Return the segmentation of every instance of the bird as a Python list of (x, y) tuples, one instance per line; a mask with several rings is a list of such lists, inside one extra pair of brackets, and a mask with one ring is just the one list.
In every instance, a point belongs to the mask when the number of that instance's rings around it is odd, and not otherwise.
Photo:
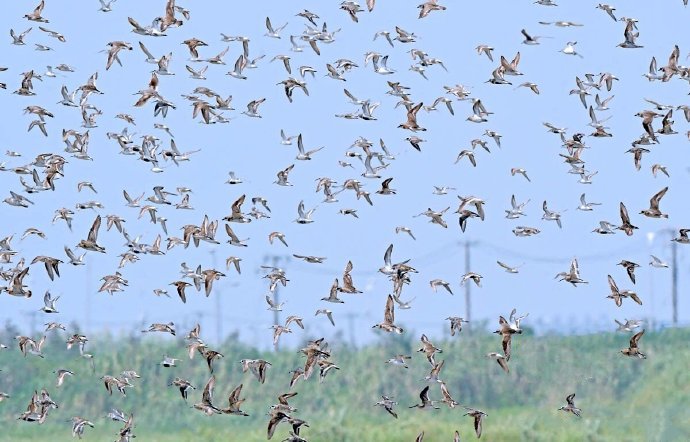
[(430, 281), (430, 285), (432, 289), (433, 289), (435, 293), (437, 291), (437, 287), (440, 286), (442, 287), (452, 295), (453, 293), (448, 282), (441, 279), (434, 279)]
[(632, 336), (630, 340), (629, 347), (619, 351), (624, 355), (630, 357), (636, 357), (642, 359), (646, 359), (646, 355), (639, 351), (638, 345), (639, 341), (646, 331), (644, 329)]
[(44, 306), (40, 310), (46, 313), (59, 313), (57, 309), (55, 304), (56, 304), (60, 297), (61, 296), (53, 297), (52, 296), (49, 291), (46, 291), (44, 297)]
[(382, 399), (373, 405), (383, 407), (387, 412), (395, 418), (397, 419), (398, 417), (397, 413), (393, 410), (393, 406), (397, 405), (397, 402), (393, 401), (391, 397), (384, 395), (381, 396)]
[(440, 408), (435, 406), (435, 401), (430, 400), (428, 395), (429, 387), (428, 385), (420, 392), (419, 397), (421, 402), (422, 403), (410, 406), (409, 408), (426, 409), (438, 409)]
[(403, 334), (404, 329), (394, 324), (395, 320), (394, 313), (394, 301), (392, 295), (388, 295), (386, 304), (384, 312), (384, 321), (371, 327), (373, 328), (377, 328), (386, 332), (394, 332), (397, 334)]
[(488, 416), (486, 413), (480, 410), (467, 407), (463, 407), (468, 411), (462, 416), (471, 416), (474, 420), (474, 425), (475, 433), (479, 439), (482, 433), (482, 422), (484, 418)]
[(601, 205), (601, 203), (587, 202), (586, 199), (585, 193), (582, 193), (580, 197), (580, 204), (577, 208), (577, 210), (586, 211), (591, 211), (595, 210), (593, 206)]
[(326, 316), (333, 326), (335, 326), (335, 324), (333, 318), (332, 311), (328, 309), (319, 309), (317, 310), (316, 311), (315, 316), (322, 314)]
[(497, 259), (496, 263), (508, 273), (515, 274), (519, 273), (519, 267), (521, 266), (516, 267), (512, 267), (498, 260)]
[(669, 266), (668, 264), (657, 257), (653, 255), (650, 255), (651, 260), (649, 264), (650, 266), (660, 268), (668, 268)]
[(668, 218), (668, 214), (662, 213), (659, 208), (660, 199), (661, 200), (668, 190), (668, 185), (654, 195), (650, 200), (650, 208), (642, 210), (640, 213), (648, 217), (653, 218)]
[(577, 43), (577, 41), (568, 41), (566, 45), (560, 52), (561, 52), (567, 55), (572, 55), (577, 56), (581, 58), (584, 58), (581, 54), (576, 51), (575, 46)]
[(637, 328), (639, 328), (643, 323), (643, 321), (639, 320), (628, 320), (626, 319), (624, 323), (621, 322), (617, 320), (614, 320), (618, 326), (617, 331), (621, 331), (630, 332)]
[(625, 290), (621, 291), (617, 286), (612, 276), (608, 274), (608, 280), (609, 286), (611, 293), (606, 297), (612, 299), (613, 299), (619, 308), (622, 304), (622, 299), (628, 297), (632, 299), (641, 306), (642, 302), (638, 296), (634, 291), (629, 290)]
[(574, 401), (575, 393), (568, 395), (566, 398), (567, 405), (561, 407), (557, 410), (560, 410), (571, 413), (578, 417), (581, 417), (581, 412), (582, 410), (576, 407), (575, 408)]
[(456, 332), (459, 333), (462, 331), (462, 324), (465, 323), (470, 322), (468, 321), (463, 319), (463, 318), (455, 316), (450, 316), (452, 317), (448, 317), (445, 319), (450, 321), (450, 332), (451, 336), (454, 336)]
[(339, 298), (338, 297), (338, 278), (335, 278), (333, 283), (329, 292), (329, 296), (322, 298), (321, 299), (321, 300), (333, 303), (344, 303), (344, 301)]
[(617, 229), (622, 230), (629, 236), (633, 235), (634, 230), (639, 228), (631, 224), (627, 209), (623, 202), (620, 202), (620, 215), (622, 223)]
[[(524, 37), (524, 39), (522, 43), (528, 45), (538, 45), (540, 44), (538, 40), (542, 38), (551, 38), (549, 37), (539, 36), (535, 36), (528, 34), (526, 30), (522, 28), (521, 32)], [(538, 95), (538, 92), (534, 92), (537, 93)]]
[(86, 240), (82, 240), (75, 246), (90, 251), (94, 251), (102, 253), (106, 253), (105, 248), (97, 244), (97, 239), (98, 233), (101, 223), (101, 216), (97, 215), (88, 233)]
[(57, 387), (59, 387), (63, 385), (66, 376), (74, 376), (74, 374), (72, 371), (64, 369), (60, 369), (53, 372), (53, 373), (57, 375), (56, 386)]
[(620, 260), (622, 261), (617, 264), (623, 267), (626, 271), (631, 281), (632, 281), (634, 285), (636, 281), (635, 274), (635, 269), (639, 267), (640, 267), (640, 265), (634, 262), (626, 260)]

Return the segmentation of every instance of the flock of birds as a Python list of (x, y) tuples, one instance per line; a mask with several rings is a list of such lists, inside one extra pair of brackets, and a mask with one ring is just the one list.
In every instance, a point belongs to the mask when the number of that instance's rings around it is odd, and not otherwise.
[[(341, 37), (341, 29), (330, 29), (317, 13), (308, 10), (296, 11), (304, 32), (290, 35), (286, 23), (278, 27), (266, 16), (264, 36), (219, 35), (227, 47), (209, 57), (210, 35), (178, 41), (175, 32), (193, 17), (190, 10), (170, 0), (149, 26), (129, 17), (127, 26), (143, 41), (108, 41), (100, 76), (135, 62), (149, 63), (153, 70), (132, 104), (135, 109), (149, 108), (156, 119), (152, 129), (159, 131), (134, 138), (135, 118), (124, 109), (116, 115), (105, 115), (92, 99), (109, 93), (98, 88), (99, 71), (75, 88), (60, 87), (58, 104), (47, 109), (36, 104), (36, 81), (46, 84), (61, 74), (78, 75), (74, 68), (64, 63), (41, 72), (33, 68), (19, 74), (19, 84), (0, 83), (26, 99), (25, 113), (32, 117), (27, 130), (38, 129), (44, 137), (52, 137), (54, 112), (76, 108), (81, 114), (81, 129), (61, 128), (62, 152), (42, 153), (25, 166), (0, 166), (0, 170), (19, 176), (17, 185), (3, 201), (18, 210), (34, 205), (34, 195), (58, 191), (71, 163), (65, 157), (90, 161), (91, 129), (98, 127), (99, 119), (113, 117), (122, 120), (123, 130), (107, 133), (107, 139), (124, 154), (147, 165), (154, 174), (163, 172), (167, 161), (179, 166), (192, 160), (199, 150), (179, 150), (171, 128), (164, 123), (169, 111), (184, 111), (165, 86), (167, 76), (174, 75), (173, 52), (156, 56), (143, 43), (149, 38), (166, 38), (187, 47), (190, 59), (184, 66), (192, 79), (203, 82), (209, 69), (222, 69), (232, 43), (242, 47), (226, 75), (240, 82), (265, 63), (281, 63), (287, 78), (277, 83), (285, 92), (286, 105), (309, 97), (308, 82), (323, 74), (340, 86), (352, 70), (371, 68), (375, 74), (387, 76), (397, 73), (389, 64), (389, 56), (375, 51), (365, 52), (363, 62), (342, 58), (319, 66), (297, 65), (298, 54), (308, 51), (325, 58), (326, 47)], [(167, 232), (175, 220), (167, 209), (191, 210), (192, 188), (179, 186), (173, 192), (157, 184), (150, 193), (133, 197), (123, 189), (124, 205), (162, 230), (150, 244), (125, 229), (127, 218), (116, 214), (102, 215), (103, 205), (95, 200), (77, 204), (79, 213), (90, 208), (98, 213), (76, 247), (64, 246), (64, 256), (38, 255), (29, 261), (12, 245), (13, 234), (0, 241), (2, 292), (15, 297), (31, 298), (33, 293), (25, 278), (43, 267), (52, 282), (66, 266), (79, 269), (93, 253), (120, 255), (119, 269), (103, 277), (99, 291), (112, 295), (126, 290), (130, 283), (120, 270), (147, 255), (162, 255), (193, 246), (219, 247), (223, 240), (215, 236), (222, 220), (229, 245), (241, 248), (249, 246), (234, 230), (274, 215), (265, 197), (251, 196), (251, 209), (244, 193), (232, 203), (230, 214), (219, 220), (204, 215), (199, 224), (174, 225), (183, 232), (179, 237)], [(337, 203), (340, 193), (351, 192), (356, 201), (373, 206), (376, 198), (395, 198), (394, 177), (383, 177), (395, 157), (382, 139), (375, 142), (359, 136), (337, 165), (344, 170), (353, 170), (366, 180), (382, 180), (371, 193), (357, 176), (339, 183), (327, 176), (316, 178), (316, 192), (324, 195), (323, 203)], [(464, 85), (444, 86), (444, 93), (430, 104), (414, 100), (411, 88), (389, 79), (386, 94), (398, 100), (394, 107), (405, 109), (398, 127), (408, 135), (404, 140), (414, 149), (423, 153), (424, 120), (445, 111), (455, 117), (456, 107), (469, 102), (472, 113), (465, 120), (477, 124), (487, 123), (494, 113)], [(340, 370), (333, 350), (323, 338), (311, 340), (301, 350), (305, 365), (295, 368), (285, 383), (290, 389), (269, 407), (268, 440), (286, 423), (285, 441), (306, 441), (302, 428), (310, 426), (288, 401), (298, 394), (293, 388), (315, 376), (322, 383)], [(220, 414), (248, 416), (242, 409), (242, 384), (230, 389), (226, 407), (213, 395), (217, 384), (213, 368), (225, 355), (203, 342), (199, 323), (184, 336), (190, 360), (198, 355), (206, 362), (210, 376), (193, 408), (209, 416)], [(485, 411), (458, 403), (441, 377), (445, 361), (436, 359), (443, 352), (423, 333), (419, 350), (429, 362), (429, 373), (414, 409), (462, 408), (472, 420), (477, 437), (481, 437)], [(690, 106), (666, 105), (647, 99), (652, 108), (638, 112), (642, 132), (630, 149), (636, 170), (663, 138), (676, 135), (674, 109), (690, 123)], [(392, 284), (383, 308), (383, 320), (371, 327), (386, 333), (402, 334), (405, 330), (396, 322), (395, 309), (411, 309), (411, 299), (404, 299), (403, 292), (418, 272), (410, 259), (393, 259), (393, 243), (385, 251), (380, 271)], [(603, 116), (614, 96), (603, 97), (613, 90), (619, 78), (611, 72), (578, 76), (569, 95), (576, 95), (590, 120), (591, 137), (612, 138)], [(22, 32), (10, 29), (11, 44), (50, 52), (49, 42), (67, 43), (70, 31), (49, 29), (49, 5), (43, 0), (23, 17), (32, 24)], [(393, 33), (385, 29), (372, 36), (376, 44), (408, 47), (413, 63), (409, 70), (426, 79), (430, 69), (447, 69), (443, 61), (418, 48), (426, 42), (414, 33), (397, 25)], [(190, 117), (208, 125), (231, 122), (232, 99), (202, 85), (182, 95), (192, 108)], [(191, 287), (211, 297), (214, 282), (228, 275), (215, 268), (190, 267), (183, 261), (179, 279), (153, 291), (155, 295), (176, 297), (185, 304)], [(586, 135), (546, 122), (544, 126), (564, 148), (559, 155), (582, 184), (590, 184), (596, 173), (586, 168)], [(490, 87), (504, 87), (526, 76), (520, 71), (521, 53), (494, 61), (494, 47), (480, 43), (476, 52), (495, 66), (487, 70)], [(501, 348), (486, 354), (508, 375), (512, 338), (522, 333), (521, 323), (527, 316), (513, 312), (497, 317)], [(682, 66), (679, 46), (675, 46), (661, 68), (653, 57), (645, 77), (651, 82), (690, 81), (690, 67)], [(629, 17), (619, 17), (615, 7), (605, 4), (595, 5), (623, 30), (622, 49), (640, 49), (642, 21)], [(460, 150), (455, 161), (478, 167), (483, 153), (501, 145), (503, 135), (489, 128), (466, 149)], [(477, 195), (458, 196), (457, 219), (459, 233), (485, 219), (485, 200)], [(361, 294), (352, 277), (354, 265), (350, 260), (322, 299), (326, 306), (344, 303), (347, 295)], [(58, 405), (45, 387), (31, 396), (28, 407), (17, 419), (43, 424)], [(16, 336), (16, 344), (23, 357), (49, 357), (44, 346), (47, 333), (67, 330), (60, 322), (48, 322), (42, 337)], [(376, 121), (380, 102), (357, 97), (346, 88), (343, 93), (355, 110), (334, 117), (352, 120)], [(281, 312), (285, 304), (275, 298), (276, 289), (289, 283), (286, 270), (276, 266), (262, 266), (263, 276), (268, 282), (267, 309)], [(637, 230), (624, 202), (619, 203), (620, 223), (602, 220), (592, 233), (610, 236), (620, 230), (630, 236)], [(642, 359), (647, 358), (640, 348), (643, 320), (616, 321), (620, 330), (634, 333), (620, 355)], [(126, 394), (140, 376), (129, 368), (119, 374), (104, 374), (101, 378), (108, 393)], [(296, 161), (309, 161), (325, 147), (306, 148), (303, 134), (291, 135), (280, 129), (280, 145), (297, 147)], [(265, 60), (251, 51), (254, 37), (290, 41), (285, 51)], [(120, 442), (134, 439), (135, 415), (114, 408), (107, 417), (124, 425), (116, 434)], [(338, 6), (356, 25), (363, 14), (376, 13), (376, 0), (367, 0), (364, 8), (355, 1), (344, 1)], [(642, 297), (633, 289), (621, 289), (609, 273), (610, 297), (618, 307), (628, 300), (643, 305)], [(670, 216), (661, 209), (668, 186), (661, 188), (638, 215), (663, 220)], [(263, 385), (272, 363), (261, 359), (242, 359), (242, 372), (250, 372)], [(305, 327), (301, 316), (289, 315), (283, 324), (273, 324), (273, 343), (277, 346), (281, 336)], [(87, 352), (88, 336), (70, 332), (66, 348), (78, 347), (79, 355), (94, 367), (94, 355)], [(107, 250), (99, 240), (104, 220), (106, 231), (117, 230), (125, 242), (124, 250)], [(448, 230), (449, 207), (438, 210), (430, 208), (416, 215)], [(586, 283), (575, 257), (568, 269), (555, 277), (576, 286)], [(418, 4), (418, 19), (453, 11), (434, 0)], [(294, 222), (304, 225), (313, 223), (316, 207), (308, 208), (300, 200)], [(169, 385), (178, 389), (185, 403), (197, 388), (187, 379), (177, 377)], [(63, 223), (71, 231), (75, 210), (65, 207), (55, 210), (52, 224)], [(528, 202), (518, 202), (514, 194), (505, 217), (513, 221), (522, 218)], [(93, 422), (83, 416), (72, 417), (72, 435), (81, 438)], [(543, 201), (543, 219), (562, 227), (562, 213)], [(151, 324), (143, 333), (178, 334), (174, 322)], [(243, 116), (260, 119), (264, 97), (247, 102)], [(563, 392), (567, 403), (558, 409), (580, 418), (582, 410), (575, 405), (575, 393)], [(395, 397), (384, 394), (375, 404), (397, 419)], [(292, 186), (290, 174), (296, 166), (292, 164), (276, 172), (276, 186)], [(58, 313), (58, 297), (46, 291), (42, 310), (47, 315)], [(540, 228), (522, 224), (512, 229), (516, 237), (539, 235)], [(449, 315), (450, 336), (461, 334), (465, 318)], [(71, 380), (74, 371), (56, 367), (56, 388)], [(268, 243), (289, 247), (285, 233), (273, 230), (268, 236)], [(241, 257), (232, 255), (226, 259), (227, 272), (241, 273)], [(633, 285), (638, 263), (624, 259), (620, 263)], [(384, 362), (407, 369), (411, 355), (399, 354)], [(461, 276), (461, 284), (481, 284), (483, 275), (472, 271)], [(523, 44), (533, 46), (545, 38), (522, 29)], [(583, 57), (573, 40), (561, 49), (562, 56)], [(326, 257), (292, 253), (293, 257), (311, 264), (322, 264)], [(450, 282), (432, 278), (430, 288), (453, 293)], [(589, 202), (583, 192), (577, 210), (592, 212), (600, 203)], [(21, 240), (48, 235), (33, 226), (22, 233)], [(571, 20), (539, 23), (563, 28), (584, 26)], [(335, 326), (334, 311), (322, 306), (315, 311)], [(516, 86), (540, 95), (539, 84), (525, 80)], [(690, 244), (689, 229), (680, 229), (674, 242)], [(80, 181), (78, 191), (98, 193), (94, 182)], [(527, 170), (516, 165), (509, 173), (531, 181)], [(670, 177), (666, 165), (653, 164), (651, 173)], [(102, 14), (120, 5), (114, 1), (100, 0)], [(165, 355), (159, 365), (174, 368), (179, 359)], [(244, 183), (232, 170), (226, 182), (230, 187)], [(357, 208), (342, 207), (338, 213), (358, 219)], [(400, 224), (394, 230), (417, 240), (411, 228)], [(455, 188), (435, 185), (434, 195), (446, 195)], [(496, 261), (507, 273), (519, 273), (519, 267)], [(669, 266), (653, 255), (650, 265), (660, 268)], [(552, 0), (538, 0), (535, 5), (557, 7)], [(139, 47), (143, 61), (128, 53)], [(21, 152), (7, 151), (10, 158), (21, 158)], [(16, 399), (0, 391), (0, 401)]]

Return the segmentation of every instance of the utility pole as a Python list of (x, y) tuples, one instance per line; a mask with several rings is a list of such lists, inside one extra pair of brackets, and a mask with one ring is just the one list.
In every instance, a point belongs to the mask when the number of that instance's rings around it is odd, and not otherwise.
[[(280, 261), (288, 262), (289, 257), (285, 255), (265, 255), (263, 260), (265, 265), (269, 264), (273, 269), (279, 268)], [(275, 304), (280, 304), (280, 298), (279, 293), (281, 284), (276, 282), (273, 292), (273, 300)], [(273, 309), (273, 319), (275, 325), (280, 325), (280, 313), (277, 309)], [(276, 352), (279, 350), (279, 342), (274, 347)]]
[[(467, 328), (469, 331), (471, 328), (471, 286), (470, 281), (466, 281), (465, 286), (465, 300), (466, 320), (468, 321)], [(470, 272), (471, 260), (471, 248), (475, 243), (468, 240), (464, 242), (465, 254), (465, 272), (466, 274)]]
[(91, 304), (92, 300), (91, 299), (93, 295), (91, 286), (92, 270), (92, 265), (90, 262), (86, 264), (86, 269), (85, 292), (86, 296), (85, 303), (85, 328), (84, 333), (88, 335), (91, 333), (91, 312), (92, 308)]
[[(215, 298), (216, 319), (216, 329), (217, 343), (219, 346), (222, 342), (223, 335), (222, 324), (223, 319), (222, 316), (222, 307), (221, 294), (219, 288), (219, 284), (215, 284), (216, 289), (214, 294)], [(212, 258), (212, 268), (216, 271), (216, 252), (213, 248), (210, 253)]]
[(650, 245), (653, 241), (654, 235), (658, 233), (668, 233), (672, 239), (671, 244), (672, 263), (671, 264), (671, 285), (672, 307), (672, 322), (673, 326), (677, 326), (678, 316), (677, 310), (678, 302), (678, 254), (677, 247), (678, 243), (676, 242), (674, 237), (677, 230), (673, 228), (666, 228), (657, 232), (648, 234)]
[(678, 297), (677, 294), (678, 269), (677, 254), (677, 242), (673, 241), (671, 246), (672, 254), (672, 322), (674, 326), (677, 326), (677, 319), (678, 321), (677, 312)]
[(33, 337), (36, 333), (36, 321), (38, 313), (37, 311), (29, 311), (24, 313), (25, 316), (29, 317), (30, 331), (30, 336), (32, 336)]
[(346, 314), (346, 317), (348, 321), (348, 325), (349, 335), (350, 344), (353, 349), (356, 348), (354, 320), (356, 316), (356, 314), (352, 312)]

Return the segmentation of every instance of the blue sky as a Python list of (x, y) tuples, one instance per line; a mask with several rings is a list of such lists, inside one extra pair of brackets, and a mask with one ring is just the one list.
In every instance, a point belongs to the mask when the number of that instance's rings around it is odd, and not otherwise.
[[(674, 29), (683, 29), (687, 12), (679, 0), (662, 9), (647, 1), (620, 4), (616, 15), (638, 18), (640, 49), (620, 49), (625, 23), (615, 22), (591, 2), (559, 2), (559, 7), (543, 7), (528, 1), (494, 1), (447, 5), (449, 10), (417, 20), (416, 1), (379, 1), (373, 13), (359, 13), (359, 23), (352, 22), (335, 1), (259, 2), (218, 12), (208, 4), (190, 4), (191, 19), (161, 39), (132, 34), (128, 15), (145, 25), (163, 12), (165, 3), (119, 0), (110, 13), (98, 12), (95, 0), (77, 11), (49, 0), (44, 11), (48, 28), (63, 33), (68, 41), (61, 44), (21, 17), (36, 6), (29, 2), (7, 4), (1, 22), (19, 32), (33, 26), (22, 47), (2, 42), (2, 80), (3, 150), (19, 151), (22, 158), (4, 157), (7, 168), (27, 164), (40, 152), (62, 153), (61, 129), (82, 129), (80, 110), (57, 105), (62, 84), (72, 91), (96, 71), (102, 95), (89, 98), (103, 113), (91, 133), (90, 162), (69, 157), (55, 190), (29, 196), (36, 204), (27, 210), (2, 204), (2, 236), (15, 235), (12, 246), (29, 261), (38, 254), (65, 258), (63, 248), (84, 239), (97, 212), (73, 209), (76, 203), (94, 199), (106, 206), (97, 213), (125, 216), (127, 232), (150, 244), (161, 229), (124, 204), (122, 193), (152, 195), (152, 186), (190, 186), (192, 212), (161, 206), (171, 235), (181, 236), (180, 226), (229, 215), (232, 202), (244, 193), (248, 200), (258, 194), (268, 199), (272, 217), (232, 227), (240, 238), (250, 238), (247, 248), (204, 243), (197, 249), (175, 248), (164, 256), (146, 256), (121, 270), (130, 287), (114, 296), (96, 292), (101, 277), (115, 271), (124, 248), (121, 234), (101, 228), (99, 239), (108, 254), (87, 253), (86, 267), (61, 266), (61, 276), (51, 283), (41, 264), (33, 265), (27, 280), (35, 296), (31, 300), (2, 296), (0, 318), (29, 329), (28, 313), (39, 310), (45, 289), (60, 297), (58, 315), (39, 314), (35, 321), (76, 322), (88, 332), (136, 330), (144, 323), (173, 321), (183, 327), (200, 321), (209, 339), (215, 338), (219, 296), (224, 334), (237, 329), (248, 342), (269, 346), (273, 316), (263, 300), (268, 288), (258, 269), (267, 256), (314, 255), (328, 257), (322, 265), (291, 259), (281, 262), (291, 282), (279, 294), (287, 302), (281, 315), (303, 315), (309, 329), (282, 338), (288, 346), (312, 335), (349, 334), (347, 317), (351, 315), (358, 344), (377, 338), (370, 327), (381, 320), (390, 284), (378, 271), (387, 245), (394, 244), (393, 260), (408, 259), (417, 270), (402, 299), (416, 298), (410, 311), (396, 310), (396, 319), (408, 330), (440, 336), (449, 315), (466, 316), (460, 281), (465, 269), (463, 241), (474, 241), (471, 270), (484, 275), (482, 288), (472, 287), (473, 319), (494, 321), (514, 308), (530, 314), (528, 322), (549, 330), (567, 322), (580, 331), (613, 327), (613, 318), (651, 318), (665, 325), (671, 320), (670, 270), (647, 267), (650, 252), (669, 261), (669, 234), (660, 234), (651, 242), (646, 233), (690, 226), (690, 214), (683, 189), (688, 188), (687, 123), (680, 112), (674, 113), (676, 135), (660, 137), (638, 173), (627, 150), (643, 129), (635, 113), (652, 107), (643, 98), (675, 105), (690, 104), (685, 81), (650, 82), (643, 78), (653, 55), (663, 67), (675, 43), (681, 47), (681, 65), (689, 48)], [(574, 132), (590, 133), (589, 118), (578, 97), (567, 95), (579, 75), (612, 71), (619, 79), (612, 89), (611, 111), (597, 113), (615, 136), (604, 139), (586, 137), (586, 169), (598, 172), (592, 185), (579, 184), (559, 155), (561, 141), (542, 126), (545, 120)], [(349, 190), (338, 195), (339, 202), (326, 205), (315, 191), (315, 178), (328, 176), (339, 182), (357, 177), (373, 195), (382, 180), (361, 178), (365, 166), (344, 154), (359, 135), (376, 142), (382, 137), (396, 158), (381, 174), (392, 178), (396, 196), (372, 195), (374, 206), (356, 200)], [(471, 113), (471, 101), (454, 101), (455, 117), (444, 110), (418, 113), (419, 123), (429, 130), (416, 134), (427, 140), (418, 153), (404, 139), (412, 134), (396, 127), (406, 119), (403, 107), (394, 108), (397, 98), (387, 95), (387, 79), (409, 86), (412, 100), (429, 104), (444, 93), (443, 85), (463, 84), (493, 113), (485, 124), (465, 121)], [(152, 173), (148, 165), (120, 153), (117, 143), (105, 136), (126, 126), (117, 113), (134, 115), (136, 136), (155, 134), (166, 148), (170, 137), (152, 126), (160, 122), (170, 127), (180, 151), (202, 149), (186, 164), (163, 163), (164, 173)], [(243, 82), (225, 75), (243, 49), (239, 43), (230, 43), (225, 66), (210, 65), (206, 81), (190, 79), (185, 67), (190, 56), (182, 41), (195, 36), (210, 45), (199, 49), (203, 58), (215, 56), (229, 44), (220, 40), (220, 33), (249, 36), (251, 57), (267, 55)], [(145, 63), (139, 40), (156, 56), (172, 51), (171, 76), (160, 77), (159, 92), (178, 106), (165, 119), (153, 116), (152, 104), (134, 109), (135, 92), (146, 87), (154, 65)], [(216, 282), (210, 298), (189, 290), (187, 303), (152, 295), (155, 288), (175, 289), (167, 284), (178, 279), (180, 263), (223, 270), (228, 276)], [(236, 111), (224, 112), (229, 124), (204, 125), (193, 119), (190, 103), (179, 96), (207, 85), (224, 97), (231, 94)], [(341, 29), (332, 45), (321, 44), (321, 55), (290, 52), (289, 36), (304, 32), (306, 20), (294, 15), (304, 7), (320, 15), (330, 30)], [(608, 298), (607, 274), (613, 275), (621, 288), (632, 288), (623, 269), (616, 265), (622, 258), (640, 263), (636, 288), (645, 304), (616, 306)], [(316, 79), (307, 78), (309, 97), (297, 91), (290, 105), (277, 83), (289, 77), (280, 61), (268, 62), (277, 54), (291, 55), (293, 71), (305, 64), (317, 69)], [(350, 259), (354, 264), (353, 279), (363, 295), (343, 295), (346, 304), (332, 306), (320, 301)], [(76, 71), (35, 82), (35, 97), (13, 96), (22, 72), (33, 69), (38, 73), (61, 62), (74, 66)], [(454, 214), (460, 194), (485, 198), (486, 221), (472, 220), (463, 234)], [(624, 201), (638, 230), (631, 238), (620, 232), (605, 237), (591, 233), (601, 219), (619, 223), (618, 202)], [(345, 86), (356, 96), (380, 102), (375, 121), (343, 120), (333, 115), (356, 110), (341, 91)], [(509, 77), (514, 86), (485, 84), (501, 54), (510, 59), (520, 50), (522, 77)], [(454, 158), (488, 129), (503, 134), (500, 150), (489, 139), (490, 153), (477, 149), (477, 168)], [(685, 246), (679, 245), (679, 320), (686, 325), (690, 317), (686, 296), (688, 261)], [(291, 135), (302, 134), (307, 148), (326, 146), (309, 161), (295, 161), (296, 147), (280, 145), (280, 128)], [(49, 137), (25, 130), (33, 118), (21, 112), (27, 105), (41, 105), (56, 115), (46, 123)], [(428, 81), (410, 70), (412, 47), (443, 60), (448, 72), (437, 66), (427, 68)], [(663, 186), (671, 187), (660, 207), (671, 216), (666, 221), (637, 215)], [(371, 40), (378, 30), (394, 31), (396, 25), (419, 36), (417, 43), (388, 45), (384, 39)], [(578, 257), (582, 275), (590, 284), (575, 288), (552, 277), (567, 268), (572, 257)], [(325, 77), (325, 64), (346, 57), (360, 64), (341, 82)], [(119, 54), (123, 64), (105, 71), (106, 43), (116, 40), (128, 41), (136, 49)], [(367, 50), (388, 55), (394, 75), (378, 75), (363, 63)], [(526, 217), (518, 221), (503, 218), (512, 194), (527, 204)], [(62, 206), (76, 210), (72, 232), (61, 222), (50, 224), (54, 211)], [(449, 207), (446, 230), (415, 214)], [(317, 206), (312, 225), (294, 224), (300, 199), (309, 208)], [(563, 229), (541, 218), (544, 199), (553, 210), (563, 211)], [(21, 189), (17, 174), (0, 173), (4, 197)], [(264, 97), (260, 120), (240, 114), (249, 101)], [(517, 224), (538, 227), (542, 233), (532, 238), (516, 238), (511, 231)], [(288, 22), (280, 40), (264, 37), (267, 14), (276, 27)], [(290, 187), (275, 186), (276, 172), (294, 163)], [(432, 291), (428, 282), (436, 277), (450, 281), (455, 295)], [(575, 210), (582, 192), (601, 205), (588, 214)], [(229, 254), (242, 257), (242, 275), (224, 269), (224, 260)], [(522, 44), (520, 29), (545, 37), (537, 47)], [(324, 317), (313, 318), (316, 308), (332, 308), (337, 326), (334, 330)], [(585, 26), (564, 28), (539, 25), (539, 21), (571, 20)], [(267, 243), (271, 231), (283, 231), (290, 247)], [(567, 41), (575, 41), (583, 59), (559, 53)], [(44, 230), (48, 239), (18, 237), (30, 226)], [(473, 49), (480, 44), (495, 46), (493, 63)], [(653, 163), (667, 165), (672, 178), (651, 176)], [(495, 260), (522, 266), (518, 275), (504, 273)], [(92, 181), (99, 194), (75, 191), (79, 181)], [(509, 175), (511, 167), (525, 167), (533, 182)], [(433, 184), (456, 187), (445, 196), (432, 195)], [(235, 186), (224, 184), (230, 169), (245, 181)], [(537, 82), (541, 95), (516, 86), (524, 81)], [(418, 240), (394, 232), (399, 224), (410, 227)], [(358, 209), (359, 220), (339, 213), (344, 207)], [(35, 52), (34, 43), (48, 44), (53, 51)], [(350, 160), (356, 169), (339, 167), (337, 160)], [(217, 239), (227, 240), (221, 220)]]

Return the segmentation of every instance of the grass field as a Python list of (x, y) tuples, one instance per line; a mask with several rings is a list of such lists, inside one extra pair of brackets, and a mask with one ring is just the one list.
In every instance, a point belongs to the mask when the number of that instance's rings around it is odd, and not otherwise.
[[(658, 332), (648, 331), (639, 344), (649, 358), (645, 360), (626, 358), (618, 352), (628, 344), (629, 334), (617, 333), (576, 336), (516, 336), (508, 375), (495, 362), (484, 357), (487, 352), (500, 349), (500, 337), (486, 333), (469, 334), (434, 343), (444, 351), (436, 357), (446, 361), (441, 376), (456, 401), (487, 412), (482, 441), (686, 441), (690, 432), (690, 350), (690, 329), (670, 329)], [(99, 343), (95, 370), (73, 350), (66, 351), (63, 337), (52, 336), (44, 347), (45, 359), (21, 356), (15, 347), (0, 353), (0, 389), (12, 397), (0, 403), (0, 441), (72, 441), (69, 418), (76, 415), (91, 419), (97, 428), (86, 430), (84, 440), (115, 440), (120, 423), (103, 418), (113, 406), (135, 415), (137, 441), (266, 441), (267, 411), (278, 395), (288, 391), (289, 371), (304, 364), (303, 358), (294, 348), (266, 354), (229, 340), (217, 348), (226, 356), (217, 363), (215, 403), (225, 407), (228, 393), (241, 382), (246, 400), (242, 407), (250, 417), (219, 415), (209, 417), (189, 407), (198, 400), (209, 374), (205, 362), (197, 358), (191, 361), (185, 356), (183, 340), (165, 336), (113, 340), (107, 336), (91, 338)], [(413, 441), (419, 432), (425, 431), (425, 441), (451, 441), (456, 429), (464, 440), (475, 440), (471, 417), (463, 416), (463, 407), (426, 411), (407, 408), (416, 403), (430, 368), (424, 356), (414, 351), (419, 347), (418, 336), (384, 337), (379, 344), (356, 350), (334, 342), (332, 360), (339, 366), (320, 384), (317, 376), (298, 383), (293, 390), (300, 393), (289, 402), (299, 409), (294, 415), (310, 423), (300, 434), (311, 441)], [(43, 425), (16, 420), (25, 409), (33, 390), (46, 387), (60, 407), (52, 411)], [(106, 374), (116, 375), (125, 369), (134, 369), (142, 376), (124, 397), (116, 392), (110, 397), (99, 378)], [(259, 384), (253, 376), (241, 373), (240, 359), (261, 357), (272, 363), (265, 385)], [(166, 384), (176, 376), (187, 378), (197, 387), (185, 404), (178, 391)], [(373, 405), (382, 393), (396, 397), (398, 420)], [(574, 392), (582, 419), (556, 410), (565, 403), (565, 396)], [(387, 365), (383, 361), (400, 352), (414, 355), (409, 369)], [(76, 374), (56, 389), (54, 370), (67, 367)], [(157, 364), (165, 354), (182, 358), (178, 367), (164, 368)], [(272, 440), (282, 440), (288, 436), (289, 425), (281, 423)], [(439, 387), (431, 385), (430, 399), (441, 399)], [(0, 342), (13, 342), (7, 335)]]

